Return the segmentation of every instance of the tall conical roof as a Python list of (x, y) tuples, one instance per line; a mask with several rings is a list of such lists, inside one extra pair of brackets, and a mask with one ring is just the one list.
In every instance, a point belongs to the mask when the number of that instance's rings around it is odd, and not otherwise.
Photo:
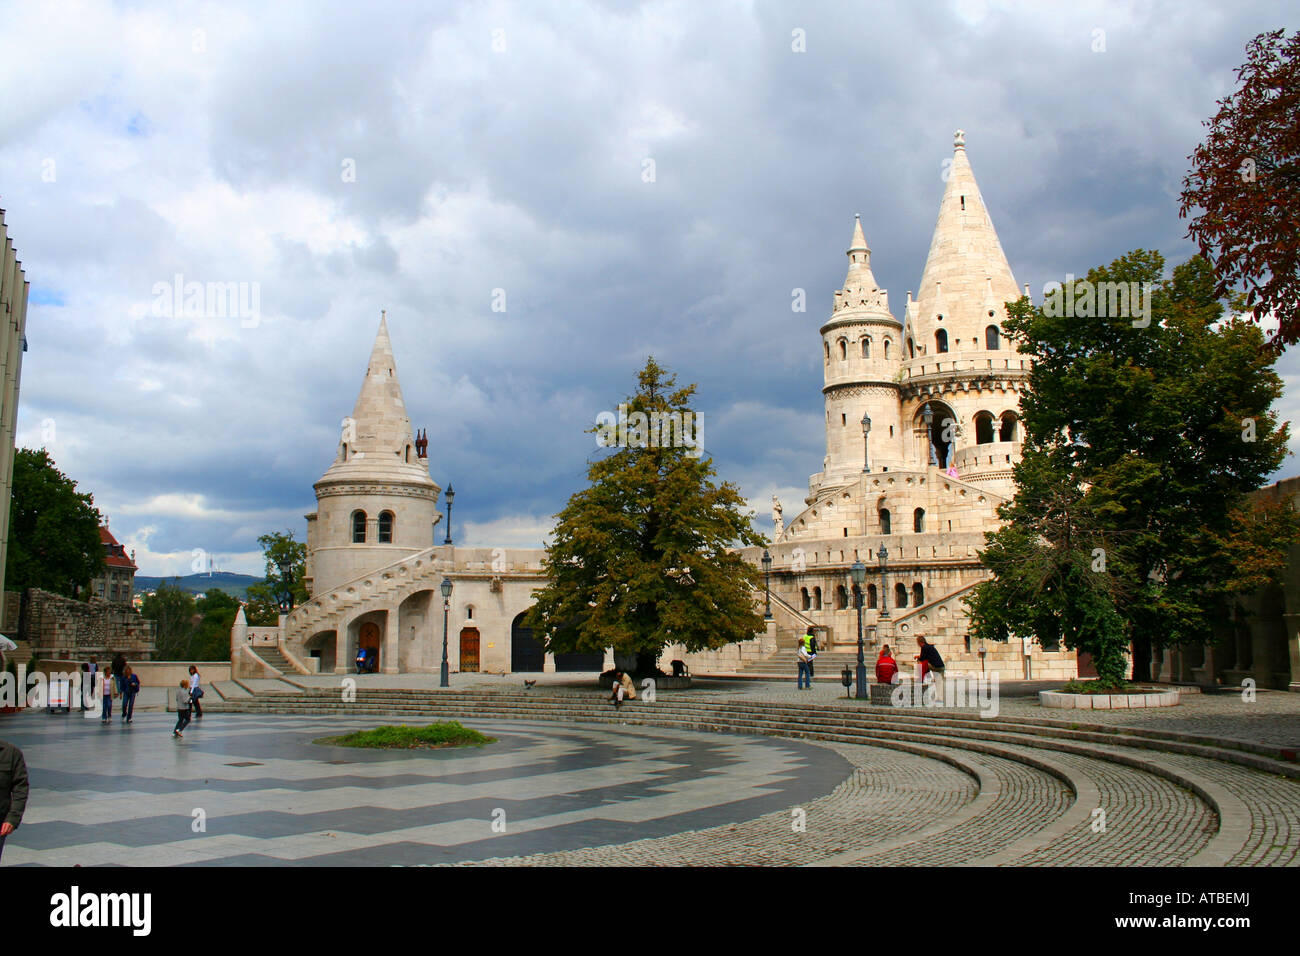
[(350, 418), (344, 421), (337, 460), (326, 473), (327, 478), (348, 476), (351, 481), (363, 476), (353, 472), (374, 473), (374, 477), (417, 479), (422, 483), (429, 482), (427, 460), (419, 458), (416, 452), (413, 431), (403, 398), (385, 315), (381, 313), (381, 317), (364, 378)]
[(943, 327), (958, 338), (977, 334), (991, 323), (987, 313), (994, 310), (998, 323), (1006, 315), (1002, 303), (1020, 298), (1018, 289), (966, 155), (964, 132), (958, 129), (954, 137), (954, 154), (916, 301), (916, 323), (913, 331), (918, 347), (931, 344), (933, 330)]

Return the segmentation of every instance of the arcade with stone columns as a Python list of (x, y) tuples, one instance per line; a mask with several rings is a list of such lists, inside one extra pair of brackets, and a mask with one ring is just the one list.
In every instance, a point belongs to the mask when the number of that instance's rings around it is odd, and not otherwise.
[[(689, 654), (679, 647), (667, 647), (660, 664), (682, 657), (696, 673), (792, 674), (794, 641), (812, 625), (823, 635), (822, 672), (853, 659), (857, 635), (851, 564), (860, 559), (866, 564), (864, 623), (872, 634), (871, 659), (884, 641), (893, 644), (901, 664), (911, 663), (918, 633), (938, 645), (950, 674), (996, 672), (1002, 679), (1074, 677), (1078, 670), (1074, 653), (1013, 644), (968, 645), (964, 595), (985, 576), (976, 556), (985, 532), (997, 526), (996, 508), (1013, 492), (1012, 468), (1020, 453), (1018, 409), (1029, 368), (1001, 331), (1006, 302), (1020, 295), (976, 182), (960, 131), (916, 298), (909, 293), (900, 319), (870, 270), (871, 253), (860, 220), (853, 225), (847, 276), (819, 333), (824, 372), (826, 455), (801, 508), (787, 513), (774, 499), (770, 623), (754, 640), (711, 652)], [(612, 665), (612, 655), (546, 655), (520, 621), (542, 579), (540, 550), (459, 547), (439, 543), (440, 493), (405, 409), (386, 321), (382, 318), (353, 415), (344, 421), (335, 459), (314, 487), (318, 509), (307, 516), (309, 601), (271, 628), (248, 627), (241, 613), (232, 632), (233, 677), (352, 671), (358, 647), (374, 647), (383, 673), (437, 673), (442, 655), (442, 578), (452, 580), (447, 653), (451, 671), (596, 671)], [(746, 557), (761, 566), (762, 549), (745, 549)]]

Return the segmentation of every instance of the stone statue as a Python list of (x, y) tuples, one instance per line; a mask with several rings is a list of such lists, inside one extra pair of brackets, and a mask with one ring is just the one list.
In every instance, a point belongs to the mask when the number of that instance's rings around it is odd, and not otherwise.
[(778, 537), (782, 534), (784, 526), (783, 519), (783, 507), (778, 497), (774, 494), (772, 497), (772, 510), (775, 532), (774, 537)]

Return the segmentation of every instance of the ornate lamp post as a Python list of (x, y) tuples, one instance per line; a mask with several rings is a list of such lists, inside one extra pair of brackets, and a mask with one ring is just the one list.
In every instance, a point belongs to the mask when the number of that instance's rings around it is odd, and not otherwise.
[(444, 576), (440, 585), (440, 590), (444, 600), (444, 636), (440, 675), (440, 686), (444, 688), (449, 687), (448, 646), (448, 619), (450, 604), (450, 598), (453, 588), (451, 580)]
[(280, 578), (284, 591), (280, 601), (280, 610), (286, 614), (292, 611), (294, 605), (292, 580), (291, 576), (294, 570), (292, 560), (288, 555), (284, 555), (277, 562)]
[(447, 507), (447, 529), (444, 544), (448, 545), (452, 544), (451, 527), (451, 515), (454, 496), (454, 490), (450, 482), (444, 495)]
[(857, 612), (857, 647), (858, 653), (856, 673), (857, 688), (855, 696), (859, 699), (866, 699), (868, 695), (866, 687), (866, 670), (864, 656), (862, 615), (863, 607), (863, 587), (866, 577), (866, 566), (860, 559), (855, 561), (851, 567), (851, 575), (855, 585)]
[(937, 467), (939, 463), (937, 459), (932, 432), (933, 413), (928, 402), (923, 409), (923, 419), (926, 431), (926, 440), (929, 451), (929, 460), (931, 465)]
[(765, 548), (761, 561), (764, 572), (765, 580), (765, 620), (772, 620), (772, 615), (770, 601), (770, 571), (772, 563), (772, 559), (768, 551)]
[(870, 473), (869, 460), (869, 434), (871, 426), (871, 420), (868, 414), (864, 413), (861, 422), (864, 440), (864, 464), (863, 473)]
[(887, 603), (887, 588), (886, 573), (889, 553), (883, 542), (876, 555), (881, 572), (880, 619), (888, 619), (890, 616)]

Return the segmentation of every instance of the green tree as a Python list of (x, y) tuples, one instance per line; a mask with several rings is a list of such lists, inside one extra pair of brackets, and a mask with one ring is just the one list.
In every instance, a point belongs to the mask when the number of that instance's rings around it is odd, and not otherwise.
[[(305, 585), (306, 561), (306, 545), (296, 541), (292, 531), (267, 533), (257, 538), (264, 552), (266, 578), (264, 582), (247, 587), (245, 613), (248, 624), (259, 626), (274, 626), (277, 622), (281, 602), (292, 593), (294, 606), (307, 602), (308, 596)], [(287, 578), (279, 568), (286, 560), (291, 568)]]
[(170, 582), (162, 580), (153, 595), (145, 595), (142, 601), (141, 614), (146, 619), (156, 621), (156, 660), (184, 661), (193, 659), (192, 644), (198, 613), (193, 595)]
[(200, 616), (190, 643), (190, 659), (197, 661), (218, 661), (230, 659), (230, 634), (240, 603), (235, 597), (219, 589), (212, 588), (195, 601), (195, 611)]
[(59, 471), (46, 449), (18, 449), (14, 459), (9, 543), (4, 588), (17, 591), (34, 587), (69, 596), (77, 596), (104, 567), (104, 548), (99, 535), (101, 519), (90, 494), (78, 492), (74, 481)]
[[(1208, 638), (1227, 591), (1273, 573), (1295, 535), (1295, 521), (1278, 510), (1259, 510), (1245, 497), (1283, 462), (1289, 430), (1270, 409), (1283, 387), (1259, 328), (1245, 320), (1225, 318), (1209, 264), (1199, 256), (1176, 268), (1166, 281), (1160, 254), (1138, 250), (1085, 277), (1094, 290), (1105, 282), (1137, 283), (1151, 290), (1149, 316), (1130, 306), (1110, 313), (1099, 295), (1097, 316), (1065, 315), (1049, 306), (1032, 308), (1025, 299), (1010, 305), (1006, 329), (1035, 361), (1022, 407), (1025, 432), (1023, 459), (1016, 469), (1017, 497), (999, 512), (1009, 525), (990, 535), (982, 561), (996, 576), (976, 588), (969, 602), (976, 636), (1003, 637), (1030, 622), (1045, 644), (1055, 639), (1092, 654), (1101, 678), (1113, 679), (1118, 632), (1133, 646), (1135, 680), (1149, 679), (1151, 649)], [(1244, 569), (1232, 563), (1246, 545), (1268, 552), (1258, 568)], [(1041, 608), (998, 607), (1013, 602), (1040, 602)], [(1062, 520), (1062, 503), (1069, 503), (1069, 521)]]
[(627, 428), (599, 425), (591, 431), (618, 448), (588, 466), (589, 487), (574, 494), (558, 517), (544, 564), (548, 579), (527, 619), (550, 652), (597, 652), (611, 646), (619, 656), (636, 658), (635, 675), (654, 675), (664, 646), (678, 642), (693, 652), (751, 639), (764, 625), (751, 590), (762, 582), (757, 571), (728, 547), (767, 543), (753, 530), (739, 490), (730, 483), (715, 484), (713, 464), (700, 447), (669, 440), (666, 422), (679, 421), (686, 432), (701, 435), (689, 403), (696, 386), (676, 387), (676, 379), (650, 357), (638, 377), (639, 391), (627, 400)]

